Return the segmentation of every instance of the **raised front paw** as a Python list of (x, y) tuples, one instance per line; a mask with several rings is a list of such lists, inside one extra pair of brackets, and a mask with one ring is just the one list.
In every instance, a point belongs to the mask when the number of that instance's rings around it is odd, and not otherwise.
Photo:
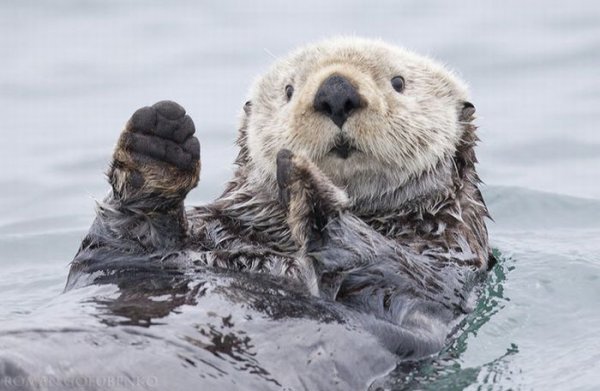
[(161, 101), (150, 107), (144, 107), (136, 111), (130, 119), (121, 135), (114, 154), (114, 159), (109, 173), (109, 177), (115, 194), (123, 200), (143, 196), (155, 196), (171, 199), (182, 199), (197, 184), (200, 170), (200, 146), (198, 140), (194, 135), (195, 129), (192, 119), (187, 115), (183, 107), (173, 101)]
[(345, 192), (333, 184), (329, 178), (323, 174), (317, 166), (309, 160), (288, 150), (284, 149), (277, 154), (277, 181), (279, 189), (279, 198), (288, 211), (288, 222), (293, 237), (300, 247), (319, 236), (329, 219), (348, 207), (349, 201)]

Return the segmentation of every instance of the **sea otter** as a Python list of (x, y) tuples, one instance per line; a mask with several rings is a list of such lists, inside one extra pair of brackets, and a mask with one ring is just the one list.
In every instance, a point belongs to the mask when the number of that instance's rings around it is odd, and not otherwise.
[(257, 82), (243, 111), (237, 143), (240, 149), (235, 172), (222, 195), (207, 205), (184, 209), (184, 198), (199, 183), (200, 155), (193, 121), (179, 104), (166, 100), (134, 112), (117, 144), (108, 176), (112, 191), (97, 207), (97, 217), (71, 265), (67, 289), (127, 274), (132, 263), (139, 272), (140, 259), (181, 270), (200, 267), (226, 269), (278, 279), (292, 289), (361, 315), (366, 328), (380, 338), (386, 347), (405, 358), (418, 358), (438, 351), (460, 317), (470, 311), (472, 289), (489, 267), (490, 250), (485, 222), (488, 212), (478, 186), (480, 181), (476, 171), (474, 109), (465, 86), (453, 73), (429, 59), (373, 39), (339, 38), (303, 47), (280, 60)]

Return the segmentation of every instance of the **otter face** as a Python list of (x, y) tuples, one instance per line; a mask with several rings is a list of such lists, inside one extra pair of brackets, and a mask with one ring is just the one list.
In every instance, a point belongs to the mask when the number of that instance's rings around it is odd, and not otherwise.
[(340, 38), (319, 43), (298, 50), (275, 64), (257, 83), (251, 95), (252, 107), (250, 116), (246, 119), (249, 155), (257, 178), (274, 178), (276, 156), (279, 150), (286, 148), (313, 161), (336, 185), (346, 189), (351, 199), (372, 198), (401, 187), (411, 180), (436, 169), (438, 163), (454, 155), (463, 131), (461, 116), (466, 106), (467, 95), (465, 86), (447, 70), (428, 59), (405, 50), (377, 41), (349, 38)]

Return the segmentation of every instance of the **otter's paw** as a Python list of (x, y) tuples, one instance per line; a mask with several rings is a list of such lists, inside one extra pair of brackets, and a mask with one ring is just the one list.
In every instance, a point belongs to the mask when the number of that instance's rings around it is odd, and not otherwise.
[(279, 189), (279, 200), (285, 207), (289, 206), (290, 198), (290, 188), (295, 180), (296, 171), (292, 159), (294, 156), (291, 151), (284, 149), (277, 154), (277, 171), (276, 176)]
[(303, 246), (320, 234), (329, 219), (348, 207), (349, 201), (345, 192), (333, 184), (319, 169), (316, 165), (304, 157), (293, 154), (290, 150), (282, 149), (277, 156), (277, 179), (279, 190), (279, 198), (288, 211), (288, 221), (292, 234), (298, 245)]
[(301, 201), (313, 202), (326, 209), (322, 211), (328, 214), (348, 208), (349, 201), (345, 192), (332, 183), (330, 179), (313, 163), (309, 160), (286, 149), (281, 149), (277, 155), (277, 179), (280, 200), (286, 207), (290, 207), (290, 202), (295, 201)]
[(175, 102), (161, 101), (152, 106), (139, 109), (131, 117), (122, 133), (115, 151), (113, 163), (109, 175), (113, 189), (118, 196), (125, 199), (148, 194), (171, 198), (183, 198), (197, 184), (200, 170), (200, 147), (198, 139), (194, 135), (195, 129), (193, 121), (186, 113), (184, 108)]

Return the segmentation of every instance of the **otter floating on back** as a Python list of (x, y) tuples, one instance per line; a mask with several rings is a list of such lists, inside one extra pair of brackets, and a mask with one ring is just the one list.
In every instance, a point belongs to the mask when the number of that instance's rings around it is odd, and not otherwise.
[(478, 186), (474, 148), (477, 139), (472, 121), (475, 108), (469, 101), (465, 86), (449, 71), (425, 57), (377, 41), (341, 37), (304, 47), (276, 63), (256, 84), (242, 114), (236, 172), (222, 195), (210, 204), (185, 210), (183, 203), (188, 192), (197, 185), (200, 170), (199, 145), (192, 120), (178, 104), (166, 101), (135, 111), (119, 140), (108, 175), (113, 192), (98, 206), (97, 217), (72, 264), (67, 289), (95, 282), (110, 281), (111, 275), (126, 275), (129, 269), (139, 271), (139, 258), (186, 273), (187, 268), (209, 267), (269, 275), (288, 284), (290, 290), (328, 301), (343, 311), (358, 314), (364, 327), (376, 335), (387, 348), (405, 358), (417, 358), (439, 351), (461, 316), (469, 312), (472, 289), (488, 268), (490, 252), (484, 219), (489, 215)]

